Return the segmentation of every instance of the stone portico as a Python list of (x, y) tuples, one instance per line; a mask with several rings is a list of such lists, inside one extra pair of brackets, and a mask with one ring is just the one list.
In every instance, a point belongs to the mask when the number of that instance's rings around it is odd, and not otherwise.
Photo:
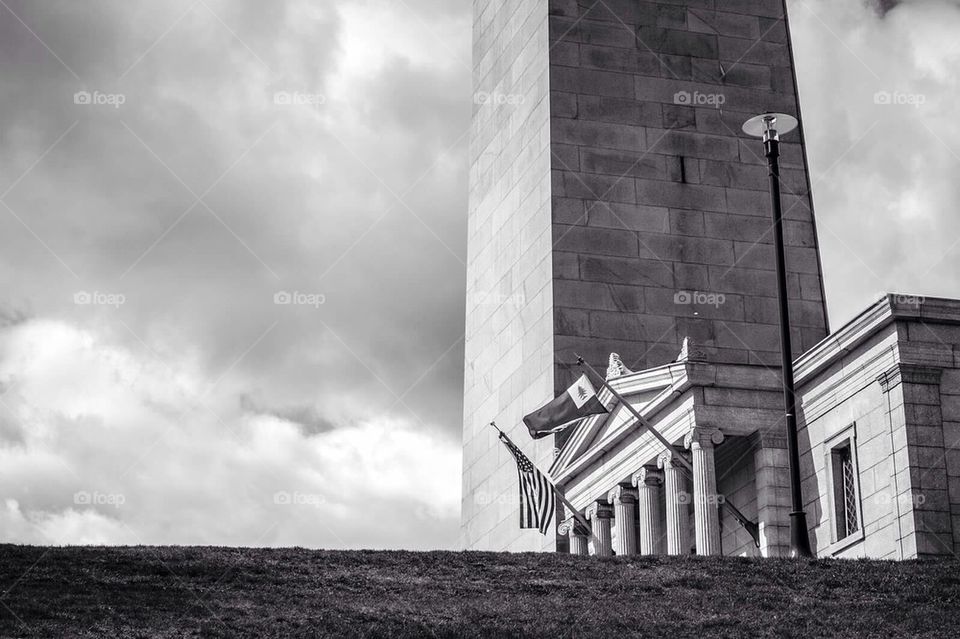
[[(677, 362), (633, 373), (613, 362), (607, 372), (609, 384), (683, 455), (692, 472), (605, 389), (598, 394), (610, 413), (588, 418), (575, 427), (557, 452), (550, 473), (575, 508), (585, 511), (593, 530), (567, 522), (559, 529), (558, 549), (599, 555), (674, 554), (785, 556), (789, 553), (789, 480), (779, 370), (762, 366), (713, 363), (695, 348), (685, 348)], [(800, 444), (802, 487), (814, 551), (818, 556), (845, 557), (911, 558), (953, 553), (960, 548), (960, 301), (888, 294), (795, 361), (800, 407)], [(757, 544), (727, 506), (729, 500), (758, 527)]]
[[(610, 412), (581, 422), (561, 449), (551, 469), (552, 476), (574, 506), (588, 512), (603, 555), (611, 547), (616, 554), (750, 554), (749, 549), (757, 550), (750, 536), (721, 505), (726, 497), (732, 498), (747, 517), (757, 519), (758, 504), (769, 522), (762, 527), (759, 552), (768, 557), (785, 553), (788, 540), (780, 520), (788, 511), (785, 441), (764, 434), (782, 420), (779, 380), (775, 372), (760, 366), (711, 364), (696, 352), (684, 353), (680, 361), (643, 371), (617, 374), (614, 366), (608, 372), (610, 384), (664, 436), (692, 466), (692, 473), (633, 417), (605, 388), (599, 396)], [(741, 469), (748, 455), (751, 466), (762, 471), (754, 481), (745, 483)], [(576, 530), (567, 527), (571, 547), (583, 548)]]

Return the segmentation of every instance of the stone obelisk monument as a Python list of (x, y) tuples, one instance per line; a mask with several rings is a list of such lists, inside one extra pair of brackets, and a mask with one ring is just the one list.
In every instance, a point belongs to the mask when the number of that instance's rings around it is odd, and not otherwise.
[[(471, 152), (464, 395), (462, 545), (475, 550), (553, 550), (557, 537), (518, 529), (516, 466), (487, 423), (495, 419), (544, 471), (553, 459), (553, 438), (532, 442), (522, 429), (521, 418), (572, 382), (574, 350), (602, 370), (611, 351), (619, 353), (628, 369), (637, 370), (674, 361), (686, 336), (713, 362), (779, 367), (776, 289), (767, 175), (761, 144), (740, 132), (747, 117), (770, 110), (800, 115), (784, 0), (603, 0), (474, 0), (474, 107)], [(826, 335), (827, 327), (820, 265), (801, 130), (784, 137), (782, 162), (791, 319), (797, 356)]]

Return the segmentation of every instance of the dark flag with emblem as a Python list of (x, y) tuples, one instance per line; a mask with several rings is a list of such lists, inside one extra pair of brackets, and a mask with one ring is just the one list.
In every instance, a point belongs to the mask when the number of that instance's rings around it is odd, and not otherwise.
[(595, 390), (586, 375), (582, 375), (566, 392), (536, 411), (524, 417), (523, 420), (533, 438), (538, 439), (559, 431), (563, 429), (580, 419), (595, 414), (600, 414), (608, 412), (598, 398)]
[(542, 474), (509, 438), (506, 434), (501, 431), (499, 437), (514, 457), (517, 464), (519, 480), (520, 525), (521, 529), (538, 528), (542, 534), (547, 534), (556, 508), (556, 501), (555, 488), (546, 476)]

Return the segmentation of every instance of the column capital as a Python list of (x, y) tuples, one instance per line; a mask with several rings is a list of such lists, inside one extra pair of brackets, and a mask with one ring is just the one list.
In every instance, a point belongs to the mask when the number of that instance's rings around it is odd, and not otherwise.
[(586, 518), (591, 521), (601, 519), (613, 519), (613, 511), (609, 504), (600, 500), (598, 500), (593, 502), (586, 508), (585, 513)]
[(608, 492), (607, 499), (608, 503), (612, 505), (617, 505), (621, 503), (636, 503), (638, 498), (636, 490), (629, 484), (619, 484)]
[(558, 533), (563, 536), (567, 535), (576, 536), (589, 536), (589, 531), (584, 528), (583, 524), (574, 517), (570, 517), (561, 522), (558, 527)]
[(700, 447), (711, 447), (721, 444), (725, 438), (724, 434), (716, 428), (693, 427), (684, 438), (684, 447), (689, 449), (696, 445)]
[(681, 467), (680, 463), (675, 459), (673, 451), (669, 450), (665, 450), (657, 457), (657, 467), (661, 469)]
[(652, 467), (644, 466), (632, 475), (631, 480), (632, 485), (639, 488), (641, 486), (658, 486), (663, 483), (663, 472)]

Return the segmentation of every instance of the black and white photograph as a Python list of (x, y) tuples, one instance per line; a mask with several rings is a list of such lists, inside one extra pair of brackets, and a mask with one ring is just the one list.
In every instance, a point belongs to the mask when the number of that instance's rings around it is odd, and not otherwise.
[(960, 626), (960, 0), (0, 0), (0, 638), (413, 637), (958, 637)]

